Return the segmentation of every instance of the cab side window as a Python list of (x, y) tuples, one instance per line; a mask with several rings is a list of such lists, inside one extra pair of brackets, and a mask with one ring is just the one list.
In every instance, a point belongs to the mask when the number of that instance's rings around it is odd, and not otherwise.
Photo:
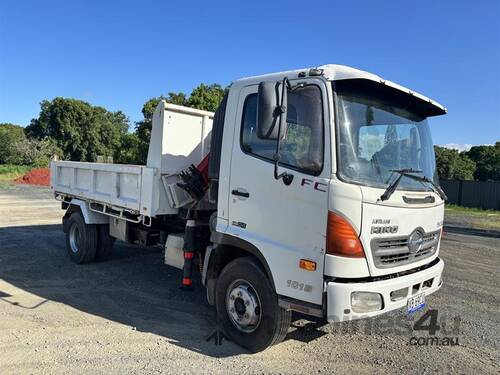
[[(285, 139), (282, 143), (280, 151), (281, 157), (280, 164), (310, 174), (316, 175), (321, 172), (323, 165), (324, 141), (324, 126), (322, 101), (320, 88), (315, 85), (308, 85), (302, 88), (288, 92), (287, 121), (287, 131)], [(257, 106), (257, 94), (249, 94), (245, 100), (242, 118), (241, 137), (241, 147), (244, 152), (266, 160), (273, 161), (277, 141), (273, 140), (258, 139), (256, 132)]]

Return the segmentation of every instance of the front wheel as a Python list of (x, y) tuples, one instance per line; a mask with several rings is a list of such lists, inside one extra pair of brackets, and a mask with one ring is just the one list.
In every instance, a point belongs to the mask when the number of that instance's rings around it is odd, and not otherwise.
[(286, 335), (291, 322), (291, 312), (281, 308), (278, 304), (278, 299), (266, 275), (256, 261), (249, 257), (243, 257), (232, 261), (224, 268), (217, 282), (216, 293), (216, 302), (217, 312), (222, 323), (225, 331), (229, 338), (239, 345), (253, 352), (258, 352), (282, 341)]

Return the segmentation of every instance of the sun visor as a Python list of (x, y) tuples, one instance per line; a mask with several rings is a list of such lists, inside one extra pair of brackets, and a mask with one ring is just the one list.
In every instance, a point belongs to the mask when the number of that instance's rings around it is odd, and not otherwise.
[(423, 119), (429, 117), (443, 115), (447, 113), (446, 109), (438, 103), (424, 96), (389, 81), (375, 81), (367, 79), (346, 79), (342, 80), (334, 81), (334, 86), (338, 92), (341, 92), (343, 96), (349, 96), (356, 97), (358, 101), (367, 98), (374, 98), (388, 106), (404, 108)]

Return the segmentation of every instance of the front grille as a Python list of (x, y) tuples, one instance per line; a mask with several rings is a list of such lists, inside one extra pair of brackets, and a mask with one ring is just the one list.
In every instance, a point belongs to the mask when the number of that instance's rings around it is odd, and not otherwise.
[(440, 231), (429, 233), (423, 233), (423, 242), (419, 250), (415, 252), (411, 252), (408, 244), (410, 236), (404, 236), (398, 237), (373, 239), (371, 242), (371, 248), (375, 266), (378, 268), (388, 268), (407, 264), (422, 260), (435, 254), (439, 243)]

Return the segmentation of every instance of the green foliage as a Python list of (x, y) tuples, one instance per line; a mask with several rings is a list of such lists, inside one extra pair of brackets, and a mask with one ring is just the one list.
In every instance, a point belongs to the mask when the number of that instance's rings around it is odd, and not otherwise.
[(215, 112), (223, 98), (227, 90), (223, 88), (217, 84), (206, 85), (202, 83), (197, 87), (193, 90), (187, 102), (187, 106), (203, 110)]
[(22, 141), (26, 138), (25, 136), (24, 129), (20, 126), (12, 124), (6, 123), (0, 123), (0, 164), (10, 164), (14, 163), (13, 160), (16, 156), (15, 143)]
[(185, 94), (181, 92), (177, 93), (170, 92), (165, 99), (168, 103), (184, 106), (188, 106), (188, 102), (187, 98)]
[(137, 134), (133, 133), (128, 133), (123, 135), (122, 140), (122, 144), (120, 148), (115, 152), (114, 159), (114, 163), (129, 164), (138, 164), (141, 159), (140, 151), (141, 149), (141, 142)]
[(23, 139), (23, 140), (16, 142), (13, 146), (15, 150), (15, 157), (10, 159), (10, 163), (18, 165), (28, 165), (38, 167), (48, 167), (51, 159), (54, 155), (61, 155), (61, 150), (57, 147), (56, 142), (52, 139), (44, 139), (40, 140), (34, 139)]
[(500, 231), (500, 211), (496, 210), (486, 210), (479, 208), (464, 207), (450, 204), (447, 204), (445, 208), (445, 220), (452, 222), (456, 222), (467, 223), (469, 228), (473, 228)]
[(286, 139), (281, 146), (281, 150), (285, 153), (292, 155), (294, 159), (299, 160), (305, 157), (309, 154), (309, 145), (311, 138), (311, 128), (306, 126), (302, 126), (297, 124), (292, 123), (288, 123), (287, 130)]
[(121, 146), (122, 137), (126, 134), (129, 126), (128, 118), (121, 112), (110, 112), (101, 107), (93, 106), (86, 102), (80, 100), (57, 97), (51, 101), (44, 100), (41, 104), (41, 109), (39, 117), (32, 120), (30, 125), (26, 129), (26, 133), (29, 137), (39, 140), (52, 139), (61, 151), (63, 158), (78, 161), (95, 161), (98, 155), (109, 156), (113, 155)]
[(3, 164), (5, 165), (0, 165), (0, 182), (5, 181), (10, 181), (22, 176), (30, 170), (32, 170), (30, 166), (15, 165), (11, 165)]
[(440, 178), (445, 179), (470, 180), (474, 180), (474, 172), (476, 168), (474, 161), (469, 158), (465, 153), (459, 153), (458, 150), (435, 146), (436, 161), (438, 174)]
[(460, 180), (474, 180), (474, 172), (476, 168), (475, 162), (465, 155), (466, 154), (461, 153), (456, 161), (455, 167), (454, 178)]
[(25, 129), (19, 126), (10, 124), (0, 124), (0, 164), (24, 165), (44, 167), (48, 166), (51, 157), (55, 154), (61, 154), (61, 150), (57, 146), (55, 141), (49, 138), (41, 140), (26, 138), (25, 133)]
[(473, 146), (466, 154), (469, 158), (475, 162), (477, 168), (474, 174), (474, 179), (481, 181), (486, 181), (491, 180), (496, 181), (500, 181), (500, 141), (497, 141), (494, 146)]

